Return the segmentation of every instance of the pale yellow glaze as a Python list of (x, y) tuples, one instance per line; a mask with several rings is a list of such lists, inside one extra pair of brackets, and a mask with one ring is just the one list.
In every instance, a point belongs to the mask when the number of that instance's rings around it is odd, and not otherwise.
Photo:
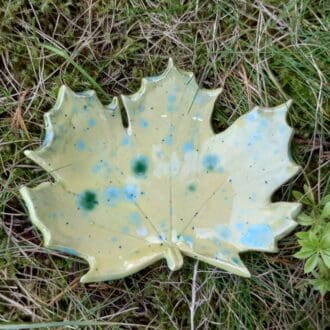
[(215, 135), (209, 125), (214, 102), (221, 90), (207, 90), (199, 88), (192, 73), (176, 70), (171, 59), (163, 75), (143, 79), (141, 88), (135, 95), (121, 96), (129, 121), (129, 127), (124, 129), (116, 97), (109, 106), (103, 106), (93, 91), (75, 94), (66, 86), (61, 87), (56, 105), (46, 116), (46, 139), (39, 150), (26, 152), (27, 156), (39, 164), (54, 177), (55, 183), (46, 182), (33, 189), (22, 187), (21, 193), (27, 205), (32, 221), (42, 231), (45, 246), (79, 256), (89, 261), (90, 271), (80, 279), (85, 282), (117, 279), (133, 273), (162, 258), (166, 258), (169, 268), (173, 270), (180, 268), (183, 262), (182, 254), (195, 258), (242, 276), (250, 276), (249, 272), (239, 258), (239, 253), (246, 250), (276, 251), (276, 241), (295, 227), (294, 217), (300, 208), (298, 203), (271, 203), (270, 199), (273, 192), (300, 169), (291, 161), (288, 148), (292, 131), (285, 118), (290, 101), (275, 108), (256, 108), (240, 118), (223, 133)]

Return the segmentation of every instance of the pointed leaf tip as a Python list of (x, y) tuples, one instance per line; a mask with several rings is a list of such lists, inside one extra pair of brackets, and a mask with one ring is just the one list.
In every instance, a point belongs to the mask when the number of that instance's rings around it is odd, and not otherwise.
[(285, 102), (286, 107), (288, 110), (291, 106), (293, 102), (292, 98), (291, 100), (290, 98), (289, 100)]
[(173, 67), (174, 67), (174, 62), (172, 57), (169, 57), (168, 60), (167, 68), (169, 68), (169, 69)]

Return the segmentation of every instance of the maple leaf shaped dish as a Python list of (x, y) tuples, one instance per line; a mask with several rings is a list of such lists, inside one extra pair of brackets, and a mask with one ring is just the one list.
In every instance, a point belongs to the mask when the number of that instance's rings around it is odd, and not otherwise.
[(177, 70), (170, 58), (167, 69), (159, 76), (144, 78), (140, 90), (133, 95), (121, 97), (129, 122), (128, 129), (123, 126), (117, 98), (109, 105), (102, 105), (93, 90), (75, 94), (66, 86), (61, 87), (55, 107), (45, 115), (46, 134), (42, 147), (36, 151), (25, 151), (26, 155), (54, 176), (55, 183), (45, 182), (34, 188), (22, 187), (20, 191), (25, 201), (32, 221), (44, 235), (44, 246), (84, 258), (88, 261), (91, 270), (80, 279), (86, 282), (118, 279), (138, 271), (164, 257), (170, 269), (175, 270), (182, 266), (184, 254), (239, 275), (247, 277), (251, 275), (239, 257), (240, 252), (251, 250), (276, 252), (276, 241), (295, 227), (294, 218), (301, 207), (298, 203), (279, 202), (271, 203), (271, 194), (300, 169), (290, 158), (288, 146), (293, 130), (286, 124), (286, 115), (290, 102), (271, 108), (255, 107), (222, 133), (214, 134), (211, 128), (210, 121), (214, 103), (221, 90), (200, 89), (192, 73)]

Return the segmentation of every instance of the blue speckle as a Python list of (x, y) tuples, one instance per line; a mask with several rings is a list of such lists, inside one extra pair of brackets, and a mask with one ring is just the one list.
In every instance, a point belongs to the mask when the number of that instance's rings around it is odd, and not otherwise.
[(192, 119), (195, 120), (202, 121), (202, 117), (200, 113), (201, 112), (196, 112)]
[(111, 171), (111, 167), (107, 161), (101, 160), (100, 160), (91, 167), (91, 169), (92, 173), (97, 174), (101, 172), (109, 174)]
[(52, 141), (54, 137), (54, 133), (52, 129), (48, 128), (45, 135), (43, 143), (43, 146), (49, 145)]
[(96, 174), (100, 172), (102, 168), (102, 165), (99, 163), (95, 163), (97, 164), (93, 165), (92, 170), (92, 172)]
[(219, 225), (217, 226), (216, 227), (216, 231), (221, 237), (221, 238), (225, 239), (229, 239), (231, 236), (231, 232), (229, 228), (225, 226)]
[(162, 241), (164, 241), (166, 239), (166, 235), (164, 233), (160, 233), (159, 235), (159, 239)]
[(78, 256), (79, 254), (75, 249), (66, 247), (57, 247), (59, 250), (63, 252), (71, 255)]
[(192, 236), (186, 235), (181, 235), (180, 237), (180, 241), (182, 241), (187, 244), (192, 248), (193, 246), (193, 240)]
[(256, 120), (258, 116), (256, 111), (253, 111), (251, 112), (246, 115), (246, 119), (251, 122), (257, 121)]
[(75, 145), (77, 150), (82, 151), (84, 151), (86, 149), (86, 145), (84, 141), (85, 140), (79, 139), (76, 143)]
[(252, 248), (264, 248), (270, 245), (273, 241), (274, 237), (270, 226), (266, 224), (259, 224), (257, 225), (253, 225), (248, 228), (248, 230), (245, 235), (241, 238), (240, 242), (245, 245)]
[(160, 77), (158, 76), (151, 76), (146, 78), (147, 80), (152, 82), (156, 82), (160, 80)]
[(161, 159), (165, 158), (164, 157), (164, 155), (163, 151), (157, 151), (156, 154), (157, 157)]
[(224, 173), (224, 169), (221, 165), (217, 170), (218, 173)]
[(264, 128), (268, 127), (268, 120), (264, 118), (260, 120), (260, 126)]
[(57, 212), (52, 212), (48, 213), (48, 218), (54, 220), (56, 218), (57, 218), (58, 215)]
[(194, 100), (194, 103), (197, 105), (204, 105), (208, 102), (210, 101), (211, 97), (204, 93), (200, 91), (201, 92), (198, 92)]
[[(260, 118), (262, 119), (258, 119), (257, 125), (256, 127), (250, 135), (247, 140), (247, 146), (249, 147), (258, 142), (262, 141), (264, 134), (266, 134), (266, 133), (268, 129), (268, 120), (264, 118)], [(257, 120), (258, 116), (257, 113), (252, 112), (246, 117), (249, 121), (253, 121)]]
[(189, 141), (185, 143), (183, 147), (183, 149), (184, 153), (188, 153), (193, 151), (194, 150), (194, 146), (193, 142)]
[(238, 222), (240, 223), (236, 223), (236, 229), (241, 232), (242, 232), (245, 226), (244, 227), (244, 223)]
[(173, 207), (169, 207), (169, 215), (172, 216), (173, 214)]
[(174, 103), (176, 100), (176, 95), (174, 94), (170, 94), (168, 97), (168, 102), (170, 103)]
[(88, 121), (88, 127), (91, 128), (96, 126), (96, 120), (94, 118), (90, 118)]
[(173, 124), (171, 124), (168, 130), (168, 133), (167, 134), (162, 141), (166, 144), (169, 145), (173, 144), (173, 137), (175, 130), (175, 128)]
[(111, 206), (113, 206), (117, 204), (120, 198), (120, 191), (117, 187), (111, 186), (109, 186), (109, 187), (105, 189), (104, 195), (107, 203), (108, 204)]
[(142, 220), (140, 214), (137, 212), (132, 212), (130, 215), (129, 220), (130, 218), (130, 223), (132, 223), (132, 224), (137, 226), (138, 225), (142, 224)]
[(125, 198), (126, 200), (131, 202), (135, 202), (137, 198), (140, 193), (140, 188), (135, 184), (129, 184), (125, 186), (124, 191)]
[(164, 139), (164, 143), (168, 145), (174, 144), (173, 143), (173, 136), (172, 134), (168, 134)]
[(124, 234), (129, 234), (130, 230), (128, 226), (126, 226), (122, 228), (121, 232)]
[(140, 105), (138, 108), (138, 112), (142, 113), (143, 111), (144, 113), (145, 109), (144, 105)]
[(115, 243), (119, 240), (118, 239), (116, 236), (113, 236), (111, 239), (112, 242)]
[(215, 169), (219, 163), (219, 157), (215, 154), (208, 154), (204, 156), (203, 161), (203, 165), (207, 170), (211, 171)]
[(175, 86), (169, 94), (167, 98), (168, 104), (167, 110), (170, 112), (176, 111), (174, 106), (176, 102), (178, 91), (179, 93), (179, 87), (177, 86)]
[(239, 258), (234, 256), (234, 257), (231, 258), (232, 262), (236, 264), (240, 264), (241, 263)]
[(163, 230), (167, 229), (168, 225), (167, 221), (165, 220), (163, 220), (160, 224), (160, 228)]
[(148, 235), (148, 231), (146, 227), (141, 227), (137, 228), (136, 232), (138, 236), (145, 237)]
[(125, 145), (126, 146), (131, 144), (131, 140), (130, 136), (126, 135), (122, 140), (122, 145)]
[(142, 118), (140, 121), (140, 126), (144, 128), (147, 128), (148, 126), (148, 121), (147, 120)]

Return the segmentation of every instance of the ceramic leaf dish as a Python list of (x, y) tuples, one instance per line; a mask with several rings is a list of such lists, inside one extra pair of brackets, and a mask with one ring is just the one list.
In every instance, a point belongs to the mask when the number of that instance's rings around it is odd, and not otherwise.
[(175, 270), (182, 266), (183, 255), (198, 259), (233, 273), (248, 277), (250, 273), (239, 257), (240, 252), (251, 250), (276, 252), (276, 241), (295, 227), (294, 217), (299, 209), (300, 204), (284, 202), (271, 203), (271, 194), (300, 169), (290, 158), (288, 147), (292, 131), (286, 122), (286, 115), (290, 102), (271, 108), (256, 108), (241, 117), (222, 133), (216, 134), (211, 130), (210, 119), (214, 103), (221, 90), (199, 89), (193, 74), (176, 69), (171, 59), (162, 75), (142, 79), (141, 89), (135, 94), (121, 97), (129, 122), (128, 129), (123, 126), (117, 98), (109, 105), (102, 105), (93, 90), (75, 94), (66, 86), (61, 87), (56, 104), (52, 110), (45, 114), (46, 134), (42, 147), (35, 151), (26, 151), (26, 155), (54, 176), (55, 182), (45, 182), (34, 188), (22, 187), (20, 191), (27, 205), (31, 220), (43, 234), (45, 246), (84, 258), (89, 262), (90, 270), (80, 281), (87, 282), (118, 279), (138, 271), (164, 257), (170, 269)]

